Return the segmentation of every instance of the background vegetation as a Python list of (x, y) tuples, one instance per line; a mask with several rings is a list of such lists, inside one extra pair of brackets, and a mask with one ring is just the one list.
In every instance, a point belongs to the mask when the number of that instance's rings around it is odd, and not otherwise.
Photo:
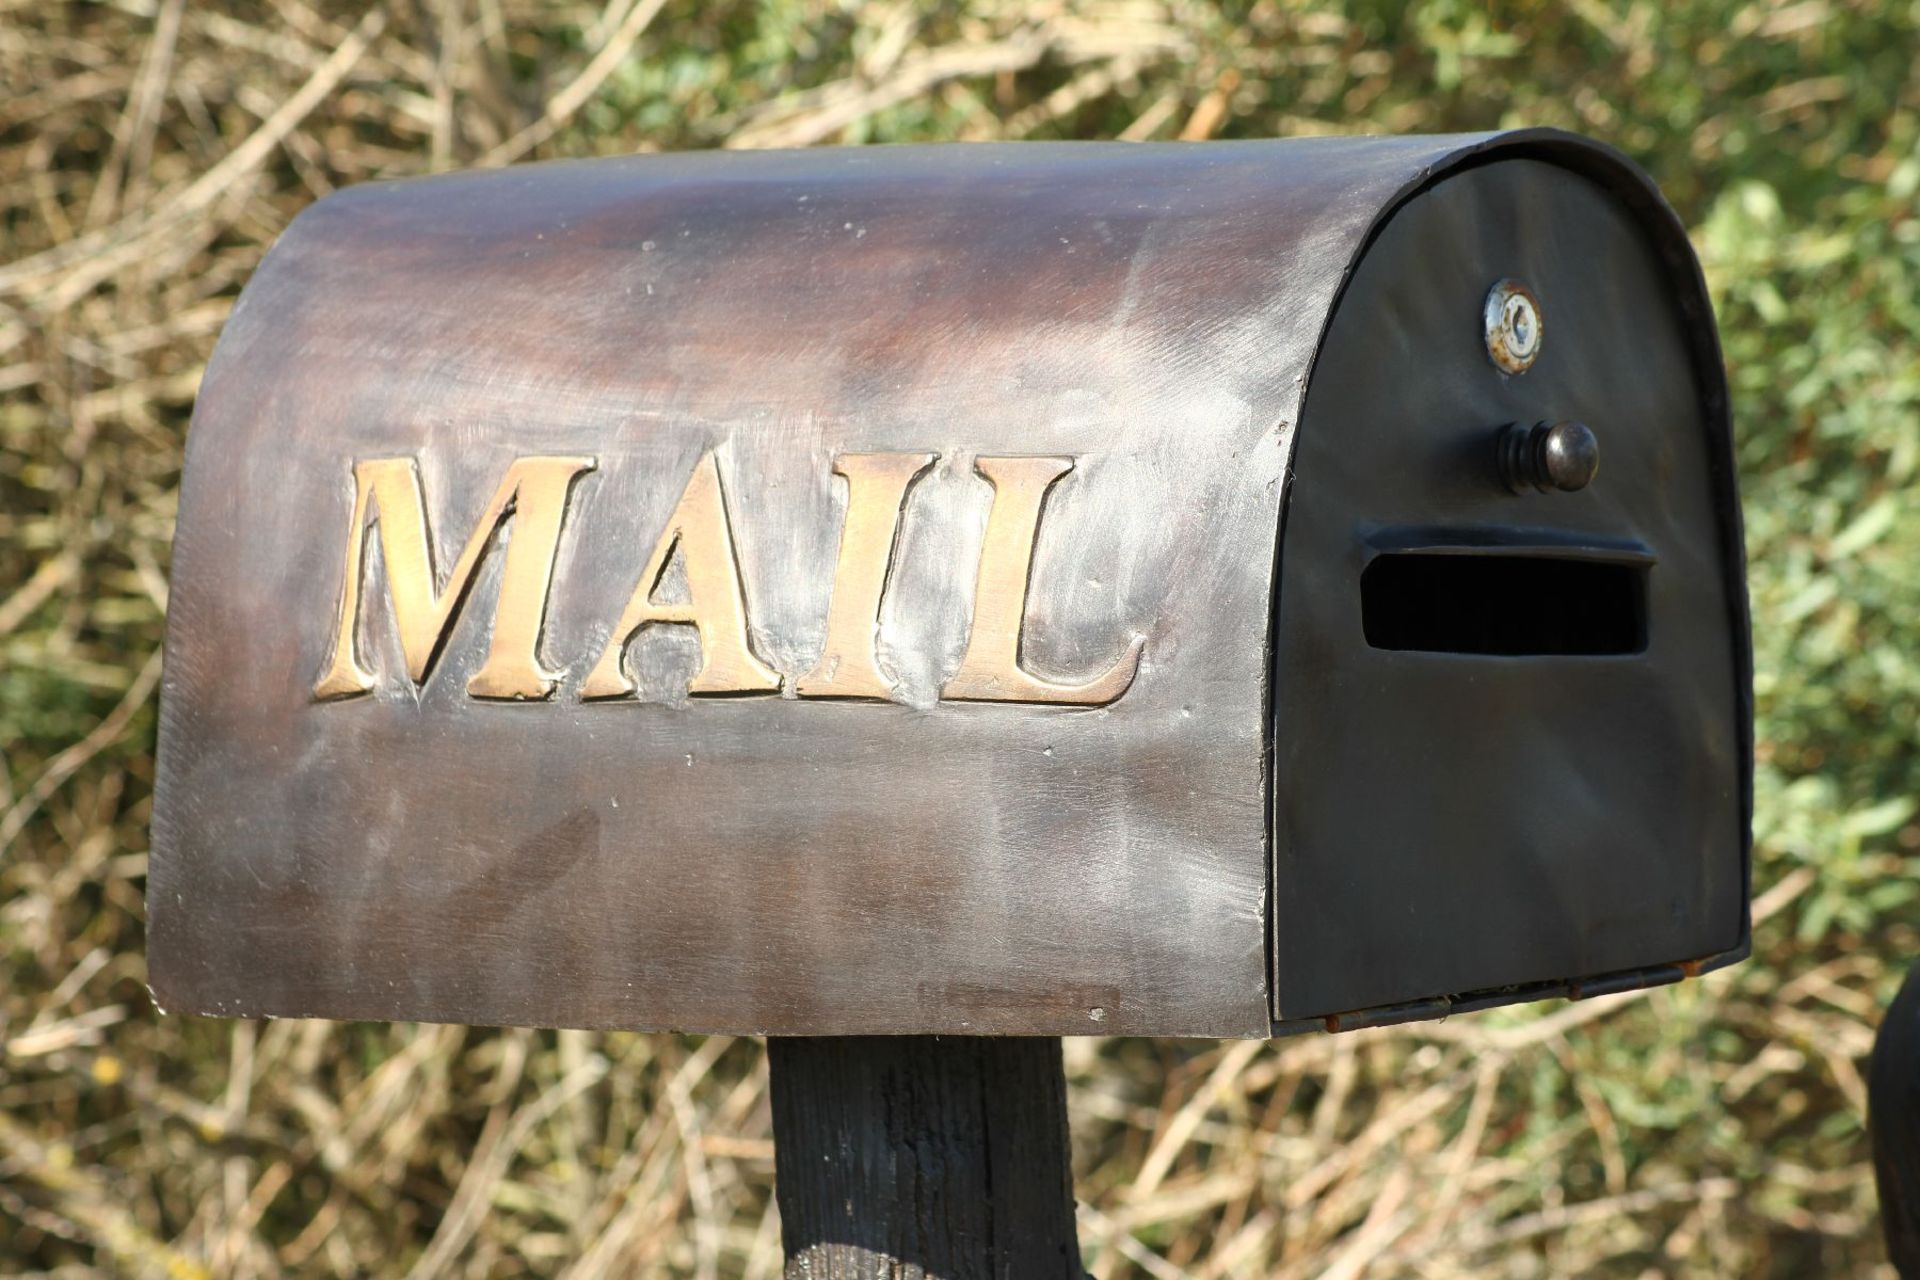
[(787, 0), (412, 0), (369, 9), (343, 3), (0, 0), (0, 1260), (0, 1270), (57, 1275), (777, 1275), (763, 1054), (753, 1041), (155, 1017), (145, 994), (141, 920), (159, 641), (180, 449), (198, 377), (233, 298), (268, 244), (302, 206), (336, 186), (369, 178), (549, 156), (697, 147), (1024, 137), (1206, 138), (1555, 123), (1610, 139), (1649, 166), (1695, 231), (1726, 333), (1748, 507), (1760, 712), (1756, 958), (1734, 970), (1658, 993), (1268, 1045), (1086, 1040), (1068, 1045), (1084, 1242), (1095, 1276), (1784, 1277), (1885, 1275), (1863, 1131), (1863, 1069), (1876, 1019), (1920, 941), (1914, 858), (1920, 855), (1920, 501), (1920, 4), (1853, 0), (1372, 0), (1348, 8), (1193, 0), (955, 0), (928, 6)]

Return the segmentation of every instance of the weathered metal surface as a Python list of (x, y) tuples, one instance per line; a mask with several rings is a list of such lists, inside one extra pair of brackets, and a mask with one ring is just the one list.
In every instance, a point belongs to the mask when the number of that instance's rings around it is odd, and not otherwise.
[[(191, 434), (176, 545), (149, 898), (152, 984), (163, 1007), (194, 1012), (770, 1032), (1266, 1035), (1273, 1025), (1270, 925), (1311, 903), (1273, 905), (1269, 751), (1403, 732), (1361, 701), (1320, 718), (1268, 723), (1276, 541), (1302, 400), (1342, 281), (1390, 212), (1448, 172), (1551, 152), (1612, 173), (1642, 215), (1650, 196), (1618, 162), (1561, 134), (1173, 146), (1029, 145), (642, 157), (371, 185), (323, 200), (282, 237), (239, 303), (206, 377)], [(1474, 323), (1490, 272), (1455, 327), (1490, 374)], [(1556, 955), (1518, 958), (1531, 982), (1566, 981)], [(1725, 525), (1731, 490), (1682, 496)], [(1394, 1006), (1459, 992), (1422, 986), (1380, 997)], [(1395, 350), (1394, 378), (1424, 377), (1420, 353)], [(1682, 324), (1711, 324), (1679, 279)], [(1730, 602), (1718, 635), (1731, 652), (1739, 602)]]

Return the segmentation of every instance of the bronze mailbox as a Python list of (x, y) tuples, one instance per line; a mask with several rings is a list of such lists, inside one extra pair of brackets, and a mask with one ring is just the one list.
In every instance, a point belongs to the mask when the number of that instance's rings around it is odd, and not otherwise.
[(296, 220), (243, 293), (206, 375), (190, 436), (175, 551), (149, 891), (151, 982), (161, 1005), (182, 1012), (800, 1034), (917, 1033), (1259, 1036), (1663, 981), (1745, 954), (1751, 721), (1743, 567), (1723, 377), (1709, 304), (1682, 229), (1644, 176), (1614, 152), (1561, 132), (1167, 145), (1029, 144), (642, 156), (365, 185), (327, 198)]

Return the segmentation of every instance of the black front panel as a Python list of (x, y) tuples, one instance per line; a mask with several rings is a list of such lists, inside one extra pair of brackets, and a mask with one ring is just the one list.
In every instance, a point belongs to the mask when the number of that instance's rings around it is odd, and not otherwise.
[[(1514, 160), (1471, 169), (1412, 198), (1378, 234), (1339, 305), (1308, 389), (1283, 536), (1275, 647), (1275, 1016), (1302, 1018), (1695, 960), (1737, 947), (1745, 936), (1742, 732), (1732, 586), (1713, 480), (1713, 436), (1668, 273), (1632, 216), (1590, 180), (1540, 161)], [(1500, 470), (1497, 437), (1506, 426), (1584, 421), (1599, 444), (1598, 476), (1576, 492), (1510, 487)], [(1537, 295), (1544, 330), (1536, 363), (1518, 375), (1497, 369), (1484, 342), (1483, 300), (1503, 277), (1522, 281)]]

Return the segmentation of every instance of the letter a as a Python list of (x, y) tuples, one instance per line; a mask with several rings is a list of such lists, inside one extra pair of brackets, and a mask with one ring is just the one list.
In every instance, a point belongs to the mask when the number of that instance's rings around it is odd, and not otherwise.
[[(702, 660), (687, 689), (690, 694), (709, 694), (777, 691), (781, 677), (752, 654), (747, 627), (745, 605), (716, 462), (711, 450), (701, 456), (616, 625), (608, 645), (580, 690), (583, 699), (619, 698), (634, 693), (635, 686), (622, 669), (626, 644), (641, 627), (657, 623), (692, 624), (698, 629)], [(657, 603), (652, 598), (678, 546), (685, 564), (689, 601), (684, 604)]]
[(493, 495), (444, 586), (438, 587), (419, 473), (411, 458), (374, 459), (354, 464), (356, 494), (349, 534), (334, 646), (329, 666), (314, 688), (316, 699), (329, 700), (364, 694), (372, 688), (372, 675), (359, 663), (356, 644), (364, 570), (365, 532), (370, 521), (377, 524), (391, 606), (409, 677), (416, 686), (425, 682), (499, 526), (511, 518), (517, 526), (508, 541), (487, 660), (468, 682), (467, 693), (480, 698), (541, 699), (550, 695), (560, 675), (541, 666), (537, 651), (565, 506), (572, 481), (596, 464), (586, 457), (527, 457), (514, 462)]
[(975, 470), (995, 487), (976, 582), (974, 612), (967, 651), (959, 669), (942, 689), (942, 699), (1096, 705), (1111, 702), (1123, 694), (1135, 678), (1145, 638), (1135, 635), (1126, 654), (1102, 675), (1080, 684), (1061, 684), (1033, 676), (1020, 666), (1021, 641), (1033, 548), (1048, 489), (1074, 466), (1071, 458), (1027, 457), (982, 458), (976, 459)]

